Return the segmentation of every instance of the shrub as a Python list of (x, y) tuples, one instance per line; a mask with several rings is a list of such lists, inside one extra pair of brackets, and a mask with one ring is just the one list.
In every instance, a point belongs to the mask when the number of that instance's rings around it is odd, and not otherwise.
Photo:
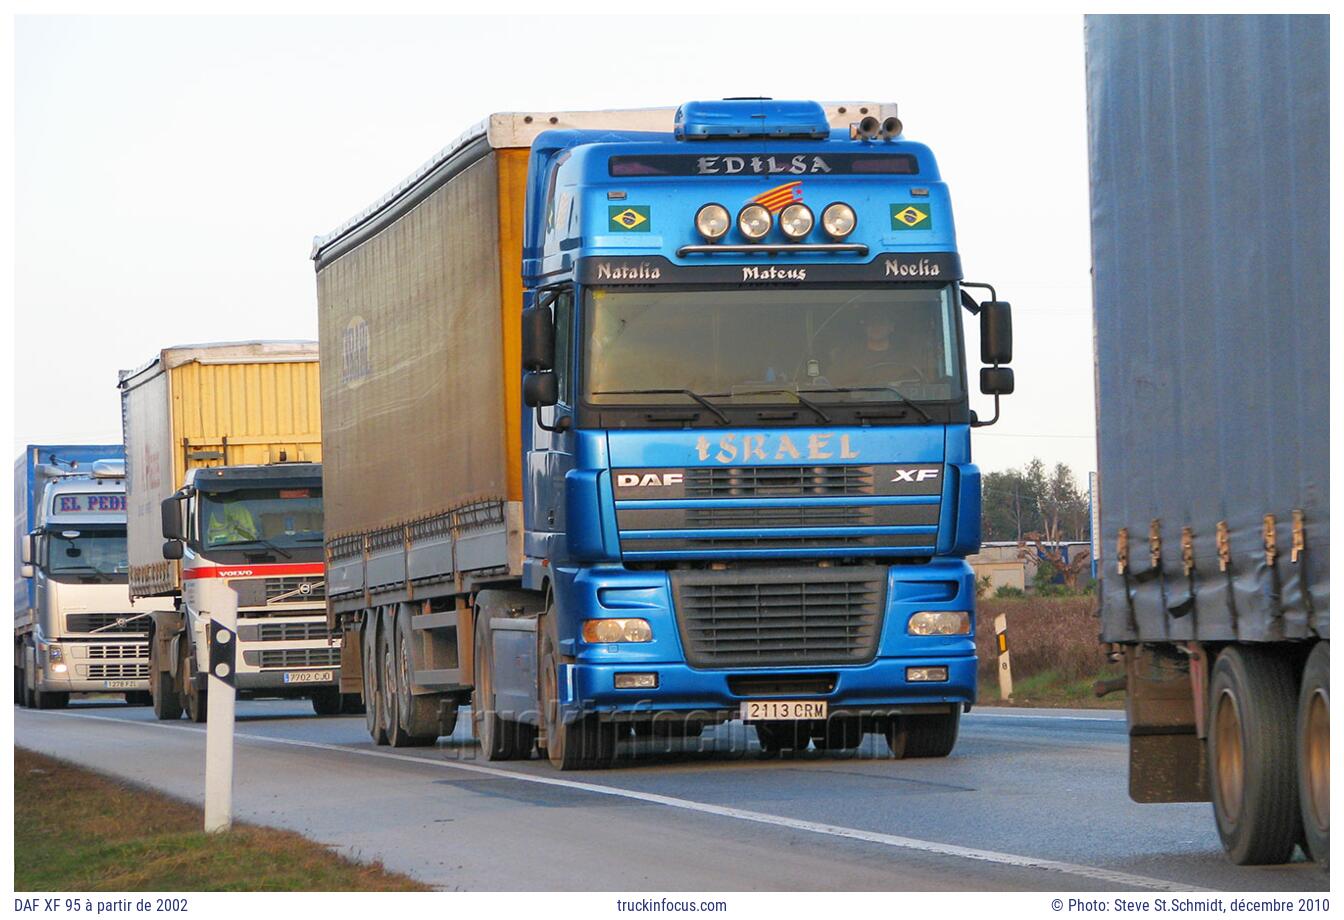
[(997, 647), (994, 630), (994, 618), (1000, 614), (1006, 615), (1007, 634), (1014, 680), (1018, 681), (1052, 670), (1065, 680), (1087, 679), (1108, 668), (1104, 647), (1099, 640), (1100, 627), (1093, 598), (1074, 596), (1020, 599), (988, 599), (979, 604), (977, 613), (976, 638), (981, 684), (987, 687), (994, 686), (997, 679)]
[(1011, 585), (1002, 585), (996, 590), (994, 598), (1021, 598), (1026, 596), (1023, 590)]

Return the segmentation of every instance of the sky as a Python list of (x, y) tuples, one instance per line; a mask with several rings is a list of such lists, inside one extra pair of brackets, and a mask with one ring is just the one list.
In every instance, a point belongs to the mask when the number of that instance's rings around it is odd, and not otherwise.
[[(311, 242), (371, 203), (489, 112), (650, 107), (737, 95), (897, 102), (907, 138), (931, 145), (950, 190), (966, 279), (991, 282), (1014, 309), (1016, 393), (1004, 399), (1001, 422), (973, 434), (973, 457), (985, 472), (1021, 466), (1033, 457), (1070, 464), (1081, 484), (1096, 465), (1082, 16), (880, 16), (868, 13), (857, 31), (852, 18), (537, 16), (461, 17), (18, 17), (15, 27), (15, 455), (28, 443), (116, 443), (121, 439), (117, 370), (142, 365), (168, 344), (225, 340), (316, 337), (317, 321)], [(991, 400), (975, 395), (971, 403), (985, 419), (993, 414)]]

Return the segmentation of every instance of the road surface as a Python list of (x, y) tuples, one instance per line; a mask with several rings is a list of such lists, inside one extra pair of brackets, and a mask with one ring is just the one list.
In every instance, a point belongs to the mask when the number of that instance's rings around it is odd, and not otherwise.
[[(870, 736), (857, 756), (813, 752), (789, 759), (766, 757), (741, 722), (723, 726), (694, 741), (661, 742), (663, 750), (631, 743), (614, 769), (561, 774), (541, 760), (493, 765), (479, 758), (464, 709), (456, 732), (432, 748), (396, 750), (371, 745), (360, 717), (316, 718), (305, 701), (239, 702), (234, 803), (237, 819), (291, 829), (361, 860), (380, 859), (388, 867), (443, 889), (679, 891), (786, 890), (1326, 890), (1328, 873), (1305, 861), (1278, 867), (1235, 867), (1224, 860), (1207, 804), (1136, 805), (1126, 798), (1127, 760), (1123, 716), (1109, 712), (981, 708), (964, 717), (957, 750), (945, 760), (892, 760), (880, 738)], [(150, 710), (113, 703), (75, 703), (65, 711), (15, 710), (15, 743), (199, 803), (203, 800), (204, 726), (156, 722)]]

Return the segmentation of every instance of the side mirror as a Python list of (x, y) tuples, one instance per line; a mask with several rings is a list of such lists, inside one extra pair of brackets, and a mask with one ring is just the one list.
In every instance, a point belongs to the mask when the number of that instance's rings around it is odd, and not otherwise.
[(165, 540), (162, 549), (162, 554), (165, 560), (181, 560), (184, 556), (184, 547), (181, 540), (175, 539)]
[(36, 571), (35, 566), (29, 563), (23, 563), (20, 568), (20, 575), (24, 578), (31, 578), (35, 576)]
[(180, 541), (186, 538), (182, 528), (180, 498), (175, 495), (161, 501), (162, 535), (165, 539), (172, 541)]
[[(21, 542), (21, 563), (26, 566), (31, 566), (37, 554), (35, 546), (37, 538), (36, 533), (29, 533), (24, 536)], [(23, 577), (31, 577), (26, 575)]]
[(983, 394), (997, 396), (1013, 394), (1014, 389), (1014, 374), (1013, 369), (1006, 367), (988, 367), (980, 369), (980, 389)]
[(550, 307), (538, 305), (524, 310), (522, 316), (522, 361), (523, 369), (529, 371), (543, 371), (553, 369), (555, 360), (555, 327)]
[(558, 379), (555, 373), (550, 370), (533, 370), (525, 375), (522, 387), (522, 395), (525, 406), (537, 408), (557, 405), (559, 400)]
[(1008, 302), (986, 301), (981, 306), (980, 320), (981, 326), (981, 359), (984, 364), (996, 365), (1012, 363), (1012, 332), (1011, 307)]

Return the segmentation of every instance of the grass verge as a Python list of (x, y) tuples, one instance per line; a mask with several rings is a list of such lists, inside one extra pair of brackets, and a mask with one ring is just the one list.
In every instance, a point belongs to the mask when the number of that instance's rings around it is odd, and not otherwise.
[(15, 891), (387, 891), (428, 890), (428, 886), (384, 869), (380, 863), (357, 864), (296, 833), (249, 825), (237, 825), (228, 833), (208, 836), (201, 831), (204, 816), (199, 808), (29, 751), (15, 748)]
[[(1105, 649), (1098, 639), (1100, 627), (1095, 611), (1095, 597), (991, 598), (978, 600), (976, 642), (979, 661), (980, 705), (1004, 705), (1123, 709), (1123, 690), (1098, 699), (1092, 691), (1093, 681), (1121, 676), (1121, 667), (1106, 660)], [(998, 656), (993, 622), (999, 614), (1006, 616), (1013, 688), (1011, 699), (1004, 700), (999, 697)]]

